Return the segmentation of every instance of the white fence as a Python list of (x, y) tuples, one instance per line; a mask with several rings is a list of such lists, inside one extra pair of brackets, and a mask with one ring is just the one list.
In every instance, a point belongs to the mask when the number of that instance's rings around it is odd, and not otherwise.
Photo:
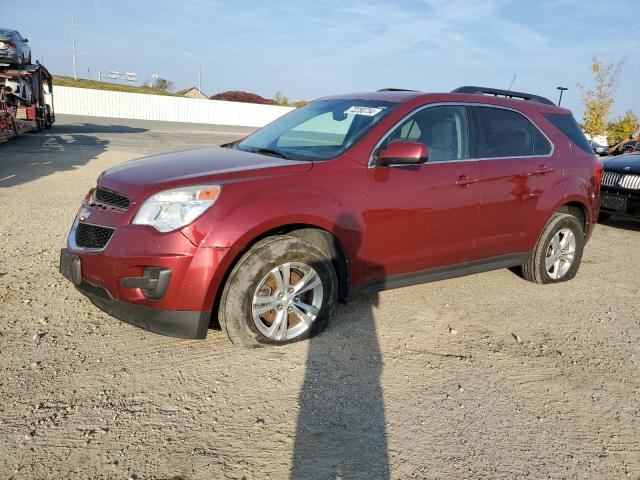
[(56, 113), (114, 118), (152, 120), (257, 127), (263, 126), (290, 111), (294, 108), (289, 107), (200, 99), (89, 89), (58, 86), (54, 86), (54, 108)]

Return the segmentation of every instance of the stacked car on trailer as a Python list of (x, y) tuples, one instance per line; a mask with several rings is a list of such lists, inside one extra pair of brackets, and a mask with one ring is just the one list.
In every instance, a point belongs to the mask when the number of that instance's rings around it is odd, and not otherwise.
[(0, 142), (6, 141), (17, 135), (31, 131), (38, 131), (44, 128), (50, 128), (56, 120), (53, 105), (53, 92), (52, 77), (49, 71), (38, 62), (34, 64), (27, 63), (31, 58), (30, 49), (28, 55), (17, 55), (18, 49), (16, 44), (17, 40), (0, 35), (0, 47), (9, 45), (10, 48), (0, 49), (0, 62), (5, 62), (5, 65), (0, 65)]

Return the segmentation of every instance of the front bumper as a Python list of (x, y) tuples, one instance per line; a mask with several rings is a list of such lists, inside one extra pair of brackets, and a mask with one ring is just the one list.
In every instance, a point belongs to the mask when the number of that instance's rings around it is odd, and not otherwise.
[(122, 225), (117, 229), (103, 250), (93, 251), (76, 247), (73, 237), (75, 224), (68, 242), (68, 247), (62, 250), (60, 260), (60, 271), (67, 278), (96, 306), (105, 312), (125, 322), (156, 333), (175, 337), (200, 339), (206, 337), (212, 309), (224, 268), (221, 264), (229, 250), (224, 248), (197, 248), (182, 233), (160, 234), (149, 227)]
[(631, 190), (613, 187), (601, 186), (601, 200), (600, 211), (604, 213), (615, 214), (637, 218), (640, 217), (640, 191), (636, 190)]
[(124, 322), (155, 333), (173, 337), (195, 339), (204, 339), (207, 334), (211, 313), (210, 311), (181, 311), (157, 309), (115, 300), (103, 288), (92, 285), (83, 280), (76, 288), (90, 300), (98, 308), (108, 314)]

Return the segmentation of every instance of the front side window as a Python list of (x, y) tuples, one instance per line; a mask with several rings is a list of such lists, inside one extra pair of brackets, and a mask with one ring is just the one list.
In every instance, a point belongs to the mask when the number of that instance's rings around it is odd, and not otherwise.
[(277, 154), (286, 158), (317, 160), (329, 159), (339, 155), (349, 148), (395, 107), (397, 103), (375, 100), (343, 99), (328, 99), (316, 101), (297, 109), (278, 119), (246, 138), (236, 146), (236, 149), (260, 153)]
[(391, 143), (401, 140), (422, 143), (426, 145), (429, 151), (428, 162), (437, 162), (463, 160), (468, 158), (468, 125), (465, 106), (455, 105), (444, 105), (425, 108), (407, 118), (388, 135), (379, 148), (384, 149)]

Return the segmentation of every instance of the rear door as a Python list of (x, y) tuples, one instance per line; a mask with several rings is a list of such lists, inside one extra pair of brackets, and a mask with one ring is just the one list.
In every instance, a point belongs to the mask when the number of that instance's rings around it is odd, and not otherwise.
[(525, 253), (529, 248), (533, 237), (541, 232), (532, 232), (529, 226), (542, 215), (546, 215), (546, 211), (540, 204), (542, 194), (555, 184), (560, 185), (562, 171), (555, 169), (552, 160), (553, 147), (550, 141), (529, 119), (519, 112), (507, 108), (490, 106), (473, 106), (476, 136), (476, 154), (479, 159), (482, 196), (479, 217), (477, 250), (480, 256), (486, 258), (514, 253)]
[(429, 150), (428, 162), (420, 165), (377, 166), (369, 169), (368, 182), (368, 206), (366, 216), (366, 248), (367, 264), (376, 266), (377, 272), (369, 271), (369, 278), (394, 275), (465, 262), (474, 258), (480, 196), (478, 162), (469, 158), (469, 133), (467, 108), (460, 105), (441, 105), (425, 108), (411, 115), (391, 131), (377, 149), (384, 149), (388, 143), (398, 140), (409, 140), (426, 144)]

